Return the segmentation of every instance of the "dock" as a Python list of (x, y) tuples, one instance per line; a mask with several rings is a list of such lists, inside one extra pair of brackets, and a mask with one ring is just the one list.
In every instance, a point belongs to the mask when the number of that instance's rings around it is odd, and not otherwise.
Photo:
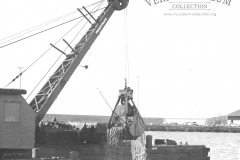
[(189, 132), (221, 132), (240, 133), (240, 126), (214, 126), (196, 125), (184, 125), (178, 124), (174, 125), (166, 124), (148, 124), (147, 126), (147, 130), (150, 131), (165, 131)]

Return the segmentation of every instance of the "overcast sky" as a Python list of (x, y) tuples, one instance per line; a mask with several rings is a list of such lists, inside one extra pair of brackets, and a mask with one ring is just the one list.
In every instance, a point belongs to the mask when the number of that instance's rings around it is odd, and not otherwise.
[[(173, 6), (174, 2), (184, 2), (178, 0), (166, 2), (151, 1), (151, 7), (145, 0), (130, 0), (127, 10), (127, 16), (124, 15), (125, 11), (116, 11), (111, 18), (81, 63), (81, 65), (90, 65), (87, 70), (81, 67), (77, 69), (52, 106), (48, 113), (57, 114), (102, 115), (110, 115), (111, 111), (97, 89), (98, 87), (113, 109), (118, 97), (118, 91), (124, 87), (124, 79), (127, 74), (129, 86), (134, 90), (134, 102), (139, 105), (139, 110), (143, 117), (188, 118), (204, 118), (227, 114), (240, 109), (240, 21), (240, 1), (232, 0), (229, 6), (222, 2), (203, 0), (197, 2), (207, 2), (207, 10), (171, 10), (180, 9), (185, 6)], [(62, 26), (0, 49), (0, 66), (1, 70), (0, 87), (4, 88), (20, 71), (18, 67), (28, 70), (22, 76), (21, 87), (27, 90), (26, 98), (51, 66), (61, 54), (53, 48), (45, 54), (38, 62), (28, 69), (31, 64), (50, 47), (50, 43), (55, 43), (81, 19), (79, 19)], [(62, 20), (28, 34), (30, 35), (50, 27), (80, 16), (76, 9), (96, 2), (96, 0), (50, 0), (21, 0), (0, 0), (0, 20), (1, 24), (0, 37), (0, 46), (14, 41), (3, 42), (10, 39), (1, 40), (4, 38), (69, 13), (74, 13)], [(51, 75), (64, 59), (63, 55), (53, 69), (27, 100), (29, 103)], [(127, 17), (128, 57), (130, 66), (126, 68), (124, 25), (125, 17)], [(66, 41), (71, 41), (87, 20), (83, 20), (76, 28), (65, 37)], [(7, 88), (20, 88), (20, 82), (18, 78), (16, 81), (10, 84)], [(55, 45), (63, 51), (67, 46), (62, 41)], [(81, 35), (77, 37), (77, 41), (81, 40)], [(83, 33), (89, 28), (89, 23)], [(70, 54), (70, 49), (65, 52)], [(102, 7), (107, 5), (106, 1)]]

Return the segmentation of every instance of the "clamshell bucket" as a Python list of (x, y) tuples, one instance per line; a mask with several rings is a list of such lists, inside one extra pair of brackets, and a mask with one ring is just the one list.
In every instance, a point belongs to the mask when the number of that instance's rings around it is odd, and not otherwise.
[(119, 132), (119, 138), (123, 140), (134, 140), (143, 135), (144, 132), (146, 127), (142, 118), (138, 110), (133, 101), (133, 91), (130, 87), (126, 87), (125, 83), (125, 87), (123, 90), (119, 90), (119, 96), (111, 117), (108, 124), (108, 130), (110, 133), (112, 129), (116, 130), (116, 128)]

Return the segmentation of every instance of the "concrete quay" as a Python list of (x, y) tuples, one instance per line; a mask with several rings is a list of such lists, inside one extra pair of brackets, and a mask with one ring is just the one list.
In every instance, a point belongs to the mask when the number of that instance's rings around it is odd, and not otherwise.
[(191, 125), (193, 126), (185, 125), (171, 125), (153, 124), (148, 124), (147, 126), (147, 130), (150, 131), (170, 131), (187, 132), (225, 132), (236, 133), (240, 133), (240, 127), (222, 126), (207, 126), (195, 125), (197, 126)]

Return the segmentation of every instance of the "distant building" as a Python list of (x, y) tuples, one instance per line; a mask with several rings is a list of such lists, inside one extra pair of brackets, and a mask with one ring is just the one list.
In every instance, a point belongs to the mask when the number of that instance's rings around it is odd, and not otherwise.
[(219, 116), (215, 117), (207, 118), (205, 124), (207, 125), (218, 124), (222, 124), (227, 125), (228, 123), (228, 115), (222, 115), (224, 116)]
[(228, 115), (228, 120), (230, 120), (232, 124), (234, 120), (240, 120), (240, 110), (238, 110), (229, 114)]
[[(238, 110), (236, 111), (231, 113), (227, 115), (220, 116), (208, 118), (206, 120), (206, 124), (214, 123), (219, 124), (224, 124), (226, 125), (232, 123), (230, 124), (234, 124), (234, 120), (236, 124), (237, 123), (240, 123), (240, 110)], [(237, 122), (235, 121), (238, 120)]]

